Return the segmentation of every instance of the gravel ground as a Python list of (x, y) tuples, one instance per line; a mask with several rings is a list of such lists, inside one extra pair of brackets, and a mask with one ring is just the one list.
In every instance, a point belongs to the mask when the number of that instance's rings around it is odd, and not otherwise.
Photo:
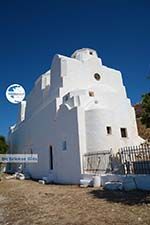
[(146, 192), (131, 192), (127, 193), (119, 192), (109, 192), (101, 189), (89, 188), (81, 188), (77, 186), (65, 185), (43, 185), (33, 181), (27, 180), (23, 181), (15, 180), (9, 180), (3, 179), (0, 183), (0, 225), (32, 225), (36, 224), (43, 225), (115, 225), (150, 225), (150, 193)]

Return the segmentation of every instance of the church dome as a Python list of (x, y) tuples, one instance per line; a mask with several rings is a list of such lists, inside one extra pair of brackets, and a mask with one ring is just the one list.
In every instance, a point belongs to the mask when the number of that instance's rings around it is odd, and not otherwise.
[(81, 61), (83, 61), (87, 60), (92, 57), (96, 57), (97, 58), (98, 57), (96, 51), (92, 49), (88, 48), (81, 48), (83, 49), (76, 50), (71, 56), (71, 57)]

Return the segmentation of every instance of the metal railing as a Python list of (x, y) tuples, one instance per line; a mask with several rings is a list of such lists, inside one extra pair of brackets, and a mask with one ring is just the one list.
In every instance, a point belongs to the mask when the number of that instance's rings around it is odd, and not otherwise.
[(127, 147), (119, 149), (119, 152), (118, 152), (120, 159), (121, 162), (124, 167), (124, 173), (127, 174), (150, 174), (150, 145), (149, 145), (145, 144), (147, 145), (135, 146)]

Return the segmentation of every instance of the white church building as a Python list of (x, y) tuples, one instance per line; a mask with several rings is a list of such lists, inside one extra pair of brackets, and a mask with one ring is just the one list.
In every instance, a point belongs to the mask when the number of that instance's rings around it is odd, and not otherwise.
[[(62, 55), (55, 55), (52, 62), (51, 69), (42, 75), (37, 79), (31, 92), (24, 101), (21, 102), (18, 119), (16, 124), (10, 128), (9, 137), (10, 153), (33, 153), (38, 154), (38, 163), (28, 163), (23, 166), (23, 170), (29, 174), (33, 179), (42, 179), (42, 177), (48, 177), (56, 183), (78, 184), (83, 173), (84, 169), (83, 160), (83, 156), (88, 153), (104, 152), (112, 149), (113, 154), (117, 152), (118, 148), (135, 145), (140, 145), (144, 140), (138, 136), (134, 107), (133, 109), (129, 98), (127, 98), (126, 91), (122, 81), (122, 76), (120, 71), (104, 66), (101, 60), (97, 55), (96, 51), (92, 49), (84, 48), (74, 52), (70, 58)], [(19, 164), (12, 164), (11, 169), (14, 173), (17, 169)]]

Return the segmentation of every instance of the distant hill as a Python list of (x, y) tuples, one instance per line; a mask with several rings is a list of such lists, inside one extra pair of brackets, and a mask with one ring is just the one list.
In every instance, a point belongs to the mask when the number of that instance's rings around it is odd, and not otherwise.
[(148, 140), (150, 143), (150, 128), (146, 128), (145, 125), (142, 124), (140, 118), (137, 118), (137, 123), (139, 135), (146, 140)]
[(136, 114), (137, 122), (137, 123), (139, 135), (146, 140), (150, 141), (150, 128), (146, 128), (145, 125), (144, 126), (141, 122), (142, 108), (141, 104), (139, 103), (135, 105), (134, 106)]
[(136, 117), (139, 118), (141, 117), (143, 109), (142, 111), (142, 105), (139, 103), (138, 103), (134, 105), (134, 108), (136, 113)]

